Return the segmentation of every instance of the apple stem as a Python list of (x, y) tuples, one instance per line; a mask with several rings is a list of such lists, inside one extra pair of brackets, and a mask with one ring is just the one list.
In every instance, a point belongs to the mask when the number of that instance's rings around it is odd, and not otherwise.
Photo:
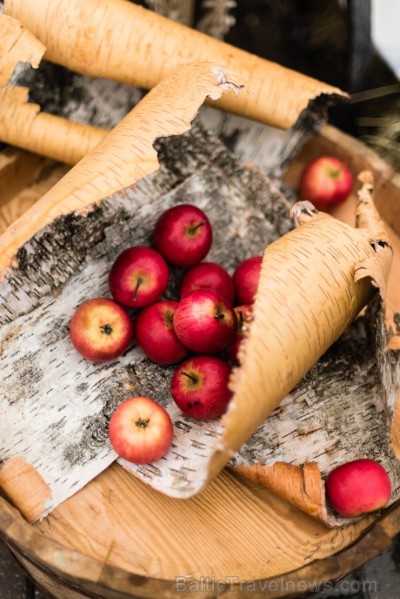
[(111, 335), (113, 331), (113, 330), (110, 324), (105, 324), (100, 327), (101, 332), (106, 335)]
[(143, 419), (139, 418), (134, 424), (140, 428), (144, 428), (143, 429), (147, 427), (149, 423), (150, 418), (146, 419)]
[(206, 223), (206, 221), (204, 220), (202, 221), (201, 221), (197, 224), (193, 226), (188, 229), (189, 234), (194, 234), (197, 230), (199, 228), (205, 225)]
[(182, 372), (180, 373), (184, 375), (190, 379), (195, 383), (197, 382), (197, 378), (193, 375), (190, 374), (190, 373), (183, 371), (179, 371)]
[(137, 301), (138, 297), (138, 292), (140, 287), (143, 282), (143, 280), (140, 276), (137, 281), (137, 282), (134, 293), (134, 301)]
[(215, 318), (218, 319), (222, 319), (226, 316), (222, 313), (218, 312), (215, 314)]
[(238, 313), (239, 318), (238, 321), (238, 330), (241, 331), (243, 327), (244, 321), (243, 314), (242, 310), (239, 310)]

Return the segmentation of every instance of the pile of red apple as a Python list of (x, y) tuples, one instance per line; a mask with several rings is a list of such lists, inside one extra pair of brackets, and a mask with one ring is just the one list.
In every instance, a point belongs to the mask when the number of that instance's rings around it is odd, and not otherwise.
[[(232, 278), (220, 264), (202, 261), (209, 251), (212, 243), (212, 227), (206, 215), (195, 206), (184, 204), (169, 209), (160, 216), (155, 226), (153, 237), (154, 248), (142, 246), (130, 247), (117, 257), (109, 274), (109, 287), (114, 300), (103, 298), (90, 300), (79, 306), (71, 321), (70, 332), (72, 342), (81, 355), (96, 362), (112, 360), (127, 350), (134, 335), (138, 344), (150, 360), (163, 365), (179, 364), (171, 380), (171, 395), (182, 412), (196, 419), (214, 419), (225, 413), (232, 394), (228, 386), (232, 362), (236, 362), (240, 345), (252, 319), (252, 306), (257, 288), (262, 258), (258, 256), (247, 259), (236, 268)], [(173, 440), (173, 424), (166, 410), (154, 400), (147, 397), (134, 397), (123, 402), (112, 415), (109, 426), (109, 437), (114, 450), (126, 460), (140, 464), (156, 461), (166, 454)], [(343, 464), (329, 473), (326, 482), (327, 500), (341, 516), (354, 517), (379, 509), (388, 502), (391, 492), (390, 479), (382, 466), (373, 460), (364, 459)], [(167, 290), (170, 276), (169, 264), (185, 268), (179, 291), (179, 301), (161, 299)], [(333, 174), (330, 169), (342, 166), (322, 163), (324, 174), (341, 182), (344, 175), (338, 171)], [(314, 163), (303, 176), (303, 185), (313, 173)], [(328, 204), (327, 198), (318, 197), (316, 204)], [(351, 184), (347, 176), (344, 186), (349, 194)], [(127, 309), (134, 309), (133, 320)], [(336, 196), (331, 203), (339, 200)]]
[[(103, 298), (91, 299), (77, 308), (70, 325), (70, 334), (73, 345), (85, 358), (98, 362), (112, 360), (127, 350), (133, 337), (149, 359), (162, 365), (179, 364), (171, 380), (171, 395), (182, 412), (196, 419), (214, 419), (225, 413), (232, 394), (228, 386), (232, 362), (236, 362), (240, 345), (252, 318), (252, 305), (257, 288), (261, 266), (262, 256), (254, 256), (239, 264), (232, 277), (218, 263), (202, 262), (212, 246), (212, 227), (205, 213), (194, 205), (182, 204), (166, 210), (157, 220), (153, 234), (153, 247), (137, 246), (128, 248), (117, 257), (109, 272), (109, 288), (114, 300)], [(163, 407), (150, 398), (136, 397), (123, 402), (114, 413), (110, 421), (109, 434), (111, 443), (118, 454), (129, 461), (143, 463), (154, 461), (162, 457), (169, 449), (173, 436), (172, 422)], [(170, 275), (169, 265), (185, 268), (179, 288), (180, 301), (162, 299), (168, 287)], [(131, 315), (126, 309), (136, 309)]]

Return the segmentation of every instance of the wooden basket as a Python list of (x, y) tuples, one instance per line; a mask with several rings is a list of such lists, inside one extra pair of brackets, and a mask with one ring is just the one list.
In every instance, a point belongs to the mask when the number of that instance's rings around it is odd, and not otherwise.
[[(400, 508), (398, 504), (379, 516), (372, 516), (341, 528), (330, 530), (271, 494), (256, 487), (227, 469), (201, 494), (190, 499), (178, 501), (160, 494), (133, 477), (114, 463), (82, 490), (58, 507), (43, 521), (30, 526), (4, 498), (0, 498), (0, 533), (18, 559), (39, 585), (59, 599), (77, 599), (81, 597), (123, 598), (132, 597), (191, 597), (194, 590), (197, 597), (294, 597), (316, 588), (325, 581), (339, 578), (377, 555), (390, 545), (391, 539), (400, 529)], [(395, 256), (388, 292), (388, 318), (392, 319), (398, 308), (400, 292), (400, 178), (378, 156), (358, 142), (331, 127), (326, 127), (304, 146), (285, 174), (285, 181), (296, 186), (301, 168), (311, 158), (321, 154), (333, 154), (347, 162), (355, 173), (367, 167), (373, 171), (376, 183), (376, 203), (389, 228)], [(21, 214), (65, 173), (67, 167), (9, 147), (0, 156), (1, 223), (3, 227)], [(351, 200), (337, 210), (337, 217), (352, 222), (354, 204)], [(193, 586), (183, 580), (186, 575), (198, 580)]]

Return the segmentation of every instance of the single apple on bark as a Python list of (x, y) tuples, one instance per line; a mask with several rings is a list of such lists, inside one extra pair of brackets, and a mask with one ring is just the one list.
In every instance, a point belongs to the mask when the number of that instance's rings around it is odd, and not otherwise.
[(200, 353), (216, 353), (226, 348), (232, 341), (236, 333), (237, 321), (235, 313), (232, 307), (221, 294), (210, 289), (200, 289), (190, 293), (179, 301), (173, 316), (173, 324), (176, 334), (181, 342), (192, 351)]
[(135, 336), (137, 342), (149, 359), (160, 364), (166, 365), (176, 363), (184, 359), (188, 354), (188, 350), (179, 340), (173, 328), (173, 315), (177, 302), (167, 300), (155, 303), (139, 312), (135, 321)]
[(352, 174), (348, 167), (340, 160), (331, 156), (324, 156), (316, 159), (309, 163), (303, 172), (300, 182), (299, 190), (299, 194), (302, 200), (307, 200), (313, 203), (318, 210), (326, 210), (345, 201), (351, 193), (353, 185), (353, 179)]
[(237, 299), (239, 304), (252, 304), (254, 301), (257, 289), (261, 270), (262, 256), (255, 256), (245, 260), (239, 264), (234, 273), (233, 278)]
[(328, 475), (325, 484), (328, 501), (336, 512), (345, 517), (355, 517), (381, 509), (387, 504), (391, 495), (391, 482), (386, 470), (376, 461), (369, 459), (359, 459), (341, 465), (332, 470)]
[(127, 249), (119, 255), (112, 266), (109, 276), (109, 287), (114, 299), (125, 306), (132, 308), (140, 308), (149, 305), (159, 299), (167, 289), (169, 277), (169, 269), (163, 257), (153, 249), (145, 246), (136, 246)]
[(237, 332), (236, 337), (232, 344), (228, 348), (228, 354), (230, 358), (236, 362), (238, 361), (238, 356), (239, 348), (244, 338), (247, 334), (249, 329), (249, 325), (253, 319), (253, 305), (242, 305), (234, 308), (236, 314), (237, 320)]
[(115, 302), (106, 298), (97, 298), (85, 302), (78, 307), (73, 316), (70, 325), (70, 337), (74, 346), (82, 356), (95, 362), (102, 362), (111, 360), (122, 354), (128, 347), (132, 339), (133, 329), (131, 319), (124, 309)]
[(164, 408), (153, 400), (147, 397), (133, 397), (123, 402), (114, 412), (109, 422), (109, 438), (112, 446), (118, 455), (130, 462), (141, 464), (150, 463), (158, 460), (168, 452), (173, 439), (173, 425), (170, 417)]
[(186, 267), (192, 266), (202, 261), (209, 251), (212, 243), (212, 230), (210, 222), (204, 212), (195, 206), (188, 204), (183, 204), (171, 208), (165, 211), (159, 218), (156, 223), (153, 236), (154, 245), (167, 261), (177, 266)]
[(171, 383), (171, 394), (178, 407), (186, 414), (197, 419), (214, 419), (225, 413), (232, 395), (228, 385), (231, 369), (227, 362), (217, 357), (211, 356), (194, 356), (181, 364), (174, 373)]
[(185, 273), (180, 286), (180, 296), (183, 297), (187, 295), (191, 292), (198, 289), (207, 288), (215, 290), (225, 297), (229, 303), (233, 305), (235, 297), (235, 292), (232, 278), (223, 267), (216, 263), (208, 262), (204, 262), (193, 267)]

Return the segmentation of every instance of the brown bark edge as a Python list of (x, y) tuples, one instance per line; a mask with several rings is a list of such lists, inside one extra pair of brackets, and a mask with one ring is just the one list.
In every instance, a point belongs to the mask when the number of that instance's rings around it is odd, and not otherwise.
[(249, 466), (241, 465), (232, 468), (233, 471), (249, 479), (258, 485), (271, 491), (311, 516), (326, 521), (327, 517), (324, 496), (324, 488), (321, 479), (320, 470), (318, 464), (314, 463), (306, 463), (301, 466), (297, 466), (281, 462), (277, 462), (271, 465), (255, 464)]

